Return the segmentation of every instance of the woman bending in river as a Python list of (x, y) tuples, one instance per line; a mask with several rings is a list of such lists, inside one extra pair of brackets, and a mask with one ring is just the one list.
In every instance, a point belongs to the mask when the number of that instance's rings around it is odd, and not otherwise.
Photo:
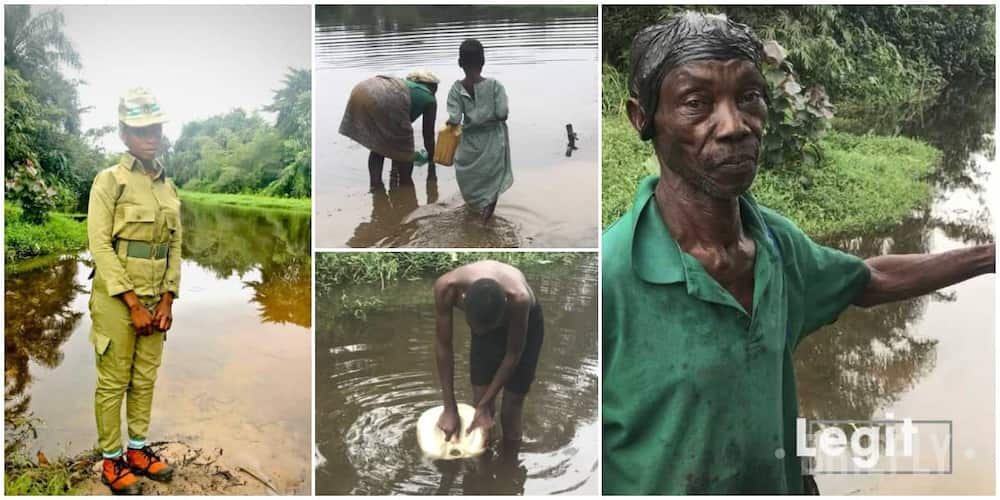
[[(436, 179), (435, 167), (433, 163), (435, 138), (436, 95), (439, 79), (430, 71), (415, 71), (403, 79), (386, 76), (378, 76), (362, 81), (353, 88), (339, 129), (339, 133), (354, 140), (370, 150), (368, 165), (370, 180), (370, 187), (374, 190), (382, 187), (382, 173), (385, 157), (391, 158), (392, 164), (390, 179), (391, 184), (412, 185), (412, 172), (415, 161), (428, 161), (428, 180)], [(415, 151), (413, 121), (422, 116), (423, 141), (426, 151), (426, 157)]]
[(482, 71), (485, 61), (483, 45), (477, 40), (469, 38), (460, 45), (458, 63), (465, 73), (465, 78), (457, 81), (452, 85), (447, 99), (448, 125), (462, 125), (462, 133), (454, 160), (457, 182), (466, 204), (479, 211), (484, 223), (492, 216), (500, 194), (511, 187), (513, 180), (507, 123), (508, 113), (508, 102), (505, 89), (496, 79), (482, 77)]

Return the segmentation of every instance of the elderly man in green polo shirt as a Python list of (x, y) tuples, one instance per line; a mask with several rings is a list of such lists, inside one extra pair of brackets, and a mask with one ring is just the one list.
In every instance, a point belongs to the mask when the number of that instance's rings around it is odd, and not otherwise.
[(766, 85), (760, 70), (762, 46), (747, 27), (721, 17), (688, 12), (641, 31), (634, 39), (631, 52), (629, 119), (644, 140), (652, 140), (660, 166), (660, 176), (645, 179), (639, 186), (633, 207), (607, 230), (602, 239), (603, 305), (603, 484), (604, 494), (765, 493), (804, 493), (804, 484), (796, 451), (795, 420), (799, 411), (791, 355), (802, 338), (834, 320), (851, 304), (865, 307), (915, 297), (996, 269), (994, 244), (929, 255), (885, 255), (866, 260), (814, 243), (788, 219), (756, 203), (748, 191), (755, 176), (767, 110)]

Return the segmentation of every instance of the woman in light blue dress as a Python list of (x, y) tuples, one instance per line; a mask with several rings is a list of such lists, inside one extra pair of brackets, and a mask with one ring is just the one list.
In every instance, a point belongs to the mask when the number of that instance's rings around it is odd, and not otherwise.
[(462, 132), (454, 160), (456, 176), (462, 196), (467, 205), (479, 211), (484, 223), (492, 216), (500, 194), (511, 187), (513, 180), (507, 124), (508, 102), (505, 89), (497, 80), (483, 77), (481, 73), (485, 60), (483, 45), (477, 40), (470, 38), (461, 44), (459, 52), (459, 66), (465, 71), (465, 78), (452, 84), (447, 100), (448, 124), (462, 126)]

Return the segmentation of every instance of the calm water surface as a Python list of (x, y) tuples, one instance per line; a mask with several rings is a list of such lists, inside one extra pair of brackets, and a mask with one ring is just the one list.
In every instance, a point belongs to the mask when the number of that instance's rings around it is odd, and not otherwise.
[[(597, 155), (599, 99), (596, 7), (446, 7), (324, 6), (316, 9), (316, 155), (314, 164), (317, 247), (573, 247), (596, 248), (598, 235), (598, 159)], [(486, 48), (485, 76), (497, 78), (506, 86), (510, 102), (509, 126), (514, 178), (513, 187), (501, 196), (493, 221), (485, 228), (464, 205), (451, 167), (437, 166), (438, 182), (426, 183), (426, 168), (417, 167), (414, 172), (415, 187), (393, 189), (373, 194), (368, 192), (367, 160), (369, 151), (337, 132), (352, 87), (360, 81), (379, 74), (401, 77), (418, 68), (432, 69), (441, 79), (436, 129), (442, 128), (447, 117), (445, 102), (451, 83), (464, 76), (457, 65), (458, 45), (466, 38), (479, 38)], [(572, 124), (579, 137), (578, 149), (567, 158), (565, 124)], [(415, 124), (415, 145), (422, 148), (421, 117)], [(382, 177), (388, 183), (389, 161)]]
[[(199, 447), (222, 448), (227, 457), (265, 475), (280, 491), (290, 494), (310, 494), (310, 444), (310, 217), (306, 214), (236, 209), (185, 202), (182, 212), (185, 233), (180, 297), (174, 302), (174, 325), (168, 334), (156, 389), (150, 435), (153, 440), (182, 440)], [(28, 444), (27, 451), (43, 450), (48, 456), (74, 455), (97, 445), (92, 401), (96, 382), (95, 355), (87, 336), (91, 327), (88, 303), (91, 284), (89, 254), (67, 256), (54, 264), (5, 277), (5, 408), (8, 416), (34, 416), (41, 420), (38, 439)]]
[[(817, 332), (803, 342), (795, 355), (802, 416), (813, 419), (878, 419), (891, 412), (897, 418), (953, 420), (953, 475), (913, 475), (817, 476), (822, 494), (993, 494), (995, 482), (995, 390), (994, 367), (995, 277), (989, 274), (942, 290), (932, 295), (869, 309), (850, 308), (836, 323)], [(994, 155), (994, 84), (990, 83), (962, 85), (948, 90), (920, 123), (905, 124), (902, 134), (920, 138), (944, 151), (942, 166), (934, 177), (934, 202), (892, 229), (826, 243), (865, 257), (888, 253), (938, 252), (993, 241), (993, 218), (989, 210), (989, 202), (997, 199)]]
[[(492, 449), (481, 459), (431, 462), (423, 457), (417, 444), (415, 426), (423, 410), (442, 404), (434, 359), (435, 325), (431, 279), (395, 284), (380, 292), (378, 287), (350, 287), (317, 301), (316, 391), (316, 446), (325, 460), (316, 470), (317, 494), (587, 494), (598, 495), (600, 432), (598, 420), (597, 304), (597, 258), (589, 254), (573, 264), (555, 264), (526, 269), (525, 275), (542, 304), (545, 318), (545, 338), (534, 382), (524, 405), (524, 443), (516, 460), (503, 462)], [(455, 395), (460, 402), (472, 401), (468, 377), (468, 329), (460, 312), (455, 315)], [(383, 304), (361, 321), (336, 312), (343, 293), (350, 297), (379, 297)]]

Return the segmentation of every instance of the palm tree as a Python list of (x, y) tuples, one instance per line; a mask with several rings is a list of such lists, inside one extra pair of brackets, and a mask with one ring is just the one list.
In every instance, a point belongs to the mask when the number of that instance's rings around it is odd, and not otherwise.
[(283, 81), (284, 85), (280, 90), (275, 91), (272, 104), (264, 107), (264, 111), (277, 112), (276, 127), (284, 137), (293, 137), (299, 139), (305, 139), (308, 145), (308, 139), (311, 135), (311, 70), (305, 69), (289, 68)]
[(25, 77), (31, 80), (37, 70), (57, 70), (57, 64), (64, 64), (78, 70), (81, 66), (80, 57), (70, 41), (62, 31), (64, 20), (62, 13), (55, 9), (45, 11), (35, 17), (31, 17), (31, 5), (6, 5), (5, 10), (5, 65), (16, 69)]
[(57, 107), (65, 113), (60, 123), (66, 131), (75, 134), (79, 132), (81, 110), (78, 103), (77, 84), (82, 82), (66, 79), (61, 72), (61, 65), (78, 70), (81, 66), (80, 57), (69, 38), (63, 33), (64, 19), (62, 12), (56, 9), (47, 10), (33, 17), (30, 5), (6, 5), (5, 10), (5, 67), (14, 69), (34, 87), (32, 92), (44, 103)]

